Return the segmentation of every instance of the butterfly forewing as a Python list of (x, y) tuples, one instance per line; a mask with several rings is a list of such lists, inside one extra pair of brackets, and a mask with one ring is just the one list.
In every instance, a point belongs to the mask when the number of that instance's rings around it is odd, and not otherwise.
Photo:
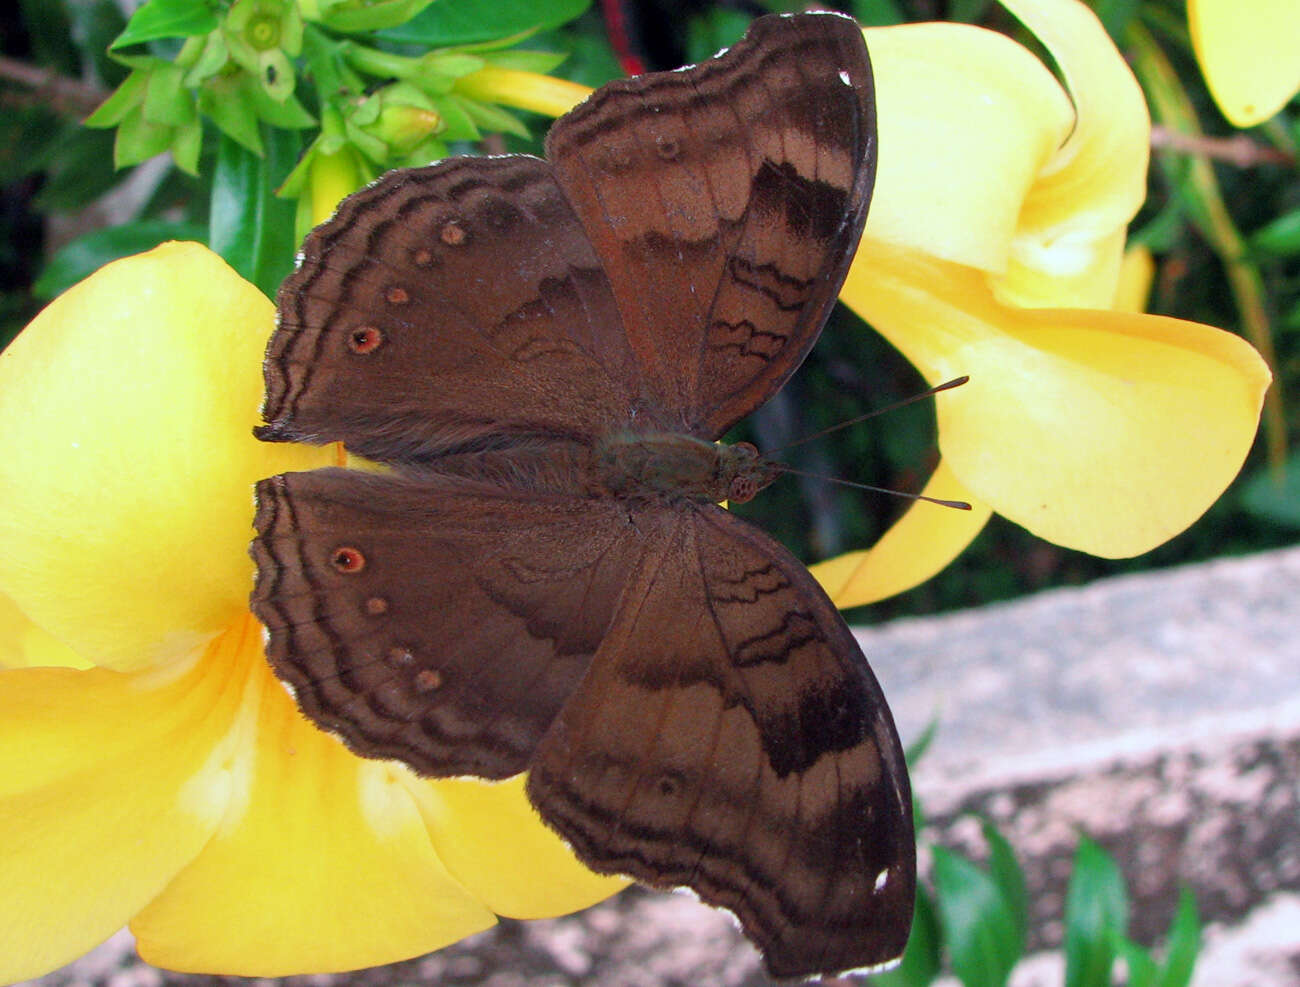
[(870, 68), (859, 28), (838, 14), (761, 18), (735, 48), (697, 67), (610, 84), (553, 127), (546, 161), (524, 156), (462, 160), (391, 174), (351, 198), (305, 242), (301, 266), (279, 293), (280, 323), (267, 352), (264, 439), (341, 442), (393, 468), (380, 474), (333, 470), (276, 477), (259, 484), (253, 608), (269, 629), (268, 656), (307, 714), (363, 756), (400, 759), (424, 775), (500, 778), (528, 769), (532, 803), (589, 866), (663, 886), (685, 885), (736, 914), (776, 975), (799, 976), (881, 964), (901, 954), (910, 927), (915, 863), (906, 765), (884, 698), (854, 639), (822, 590), (782, 547), (714, 505), (713, 438), (780, 388), (816, 340), (861, 232), (875, 170), (875, 130)]
[(713, 60), (685, 70), (610, 83), (555, 125), (547, 138), (547, 154), (611, 281), (627, 334), (656, 405), (677, 429), (713, 440), (781, 388), (814, 343), (843, 280), (865, 220), (874, 178), (876, 152), (873, 80), (861, 32), (847, 17), (760, 18), (741, 42)]
[(611, 420), (628, 420), (640, 389), (607, 278), (547, 164), (536, 157), (456, 158), (432, 167), (393, 172), (343, 203), (335, 217), (307, 237), (299, 269), (281, 286), (278, 327), (267, 352), (264, 438), (318, 442), (343, 441), (355, 453), (386, 461), (417, 461), (467, 444), (524, 435), (599, 435)]

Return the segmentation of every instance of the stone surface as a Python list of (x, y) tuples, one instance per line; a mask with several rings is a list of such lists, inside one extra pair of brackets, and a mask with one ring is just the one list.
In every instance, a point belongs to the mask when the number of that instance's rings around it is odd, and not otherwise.
[[(905, 739), (913, 739), (937, 716), (939, 732), (914, 775), (914, 786), (933, 824), (928, 835), (979, 856), (979, 826), (965, 813), (974, 808), (992, 817), (1016, 847), (1031, 886), (1034, 946), (1050, 947), (1059, 941), (1061, 900), (1078, 831), (1085, 832), (1116, 854), (1129, 881), (1136, 939), (1150, 942), (1166, 929), (1179, 882), (1190, 884), (1209, 926), (1196, 980), (1198, 987), (1285, 987), (1300, 984), (1300, 548), (1102, 582), (943, 617), (905, 620), (860, 632), (864, 646), (883, 684)], [(286, 987), (423, 985), (680, 987), (768, 985), (755, 956), (727, 919), (684, 896), (631, 891), (574, 917), (530, 923), (508, 922), (431, 956), (388, 967), (337, 976), (298, 976), (274, 982), (163, 973), (133, 961), (130, 937), (122, 933), (85, 958), (37, 982), (44, 987), (137, 987), (282, 984)], [(1029, 957), (1012, 978), (1016, 987), (1061, 983), (1061, 955), (1048, 951)]]

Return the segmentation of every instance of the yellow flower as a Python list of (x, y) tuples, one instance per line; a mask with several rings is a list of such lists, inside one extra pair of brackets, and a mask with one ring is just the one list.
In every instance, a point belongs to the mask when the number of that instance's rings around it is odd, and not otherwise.
[(1194, 49), (1214, 99), (1228, 120), (1237, 127), (1250, 127), (1267, 120), (1283, 108), (1300, 87), (1300, 5), (1293, 0), (1188, 0), (1188, 18)]
[(0, 359), (0, 492), (0, 640), (0, 808), (0, 983), (37, 976), (76, 957), (129, 921), (144, 959), (172, 969), (263, 976), (357, 968), (425, 953), (492, 924), (495, 914), (535, 917), (572, 911), (606, 896), (626, 883), (588, 873), (528, 807), (520, 782), (424, 781), (392, 763), (363, 761), (306, 722), (266, 667), (260, 628), (249, 614), (252, 483), (263, 476), (330, 463), (330, 450), (260, 444), (251, 436), (261, 398), (260, 358), (274, 318), (271, 304), (203, 246), (172, 244), (108, 266), (51, 304)]
[[(934, 22), (865, 30), (877, 91), (880, 161), (866, 232), (840, 297), (895, 345), (934, 384), (966, 374), (972, 381), (937, 398), (941, 462), (923, 491), (930, 496), (971, 501), (970, 513), (916, 504), (873, 546), (811, 567), (839, 606), (860, 605), (904, 591), (937, 574), (971, 542), (995, 511), (1058, 544), (1109, 557), (1139, 555), (1183, 530), (1201, 515), (1235, 477), (1252, 442), (1270, 373), (1258, 354), (1238, 336), (1192, 322), (1106, 310), (1116, 303), (1126, 229), (1145, 197), (1150, 121), (1139, 86), (1095, 16), (1078, 0), (1002, 0), (1047, 47), (1071, 87), (1068, 93), (1035, 55), (1003, 35), (967, 25)], [(484, 81), (493, 99), (556, 116), (589, 90), (557, 89), (544, 77), (514, 72), (508, 86)]]
[(932, 384), (970, 374), (970, 383), (936, 398), (941, 462), (924, 492), (972, 502), (971, 513), (916, 504), (872, 547), (812, 567), (840, 606), (863, 604), (908, 589), (940, 571), (971, 541), (995, 511), (1057, 544), (1108, 557), (1134, 556), (1157, 546), (1195, 521), (1235, 477), (1253, 440), (1270, 372), (1252, 348), (1235, 335), (1196, 323), (1108, 309), (1116, 303), (1125, 233), (1145, 194), (1150, 122), (1138, 84), (1094, 15), (1076, 0), (1003, 0), (1047, 47), (1071, 87), (1068, 94), (1039, 60), (1010, 39), (975, 27), (935, 23), (866, 30), (878, 92), (880, 167), (866, 232), (840, 298), (883, 334)]

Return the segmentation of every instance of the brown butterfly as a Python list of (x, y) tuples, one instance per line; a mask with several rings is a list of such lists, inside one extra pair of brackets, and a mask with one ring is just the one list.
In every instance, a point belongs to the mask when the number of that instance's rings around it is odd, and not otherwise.
[(812, 975), (890, 962), (908, 939), (915, 884), (914, 838), (905, 761), (884, 697), (855, 640), (827, 596), (794, 556), (715, 502), (752, 498), (777, 472), (748, 445), (716, 446), (715, 440), (784, 385), (818, 338), (860, 237), (874, 180), (876, 143), (872, 74), (860, 28), (839, 14), (761, 17), (734, 48), (698, 66), (610, 83), (552, 126), (544, 160), (529, 156), (463, 158), (390, 174), (350, 198), (306, 240), (299, 268), (284, 284), (265, 366), (264, 440), (342, 443), (389, 468), (381, 473), (329, 469), (277, 476), (258, 484), (253, 609), (269, 630), (269, 659), (308, 716), (364, 757), (398, 759), (423, 775), (501, 779), (527, 770), (529, 799), (589, 867), (665, 888), (685, 886), (736, 915), (775, 976)]

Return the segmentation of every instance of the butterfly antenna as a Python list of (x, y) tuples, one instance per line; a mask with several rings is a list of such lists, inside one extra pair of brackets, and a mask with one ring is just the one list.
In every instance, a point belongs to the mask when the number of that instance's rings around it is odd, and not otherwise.
[[(772, 457), (841, 429), (849, 427), (927, 398), (947, 390), (963, 385), (969, 381), (969, 374), (948, 381), (891, 404), (835, 425), (795, 441), (770, 452), (765, 453), (765, 457)], [(893, 491), (883, 491), (891, 493), (898, 493)]]
[(781, 472), (808, 478), (821, 480), (854, 488), (866, 490), (912, 500), (923, 501), (941, 506), (968, 511), (972, 509), (972, 505), (968, 502), (935, 498), (921, 494), (903, 492), (877, 486), (799, 470), (774, 461), (771, 465)]

